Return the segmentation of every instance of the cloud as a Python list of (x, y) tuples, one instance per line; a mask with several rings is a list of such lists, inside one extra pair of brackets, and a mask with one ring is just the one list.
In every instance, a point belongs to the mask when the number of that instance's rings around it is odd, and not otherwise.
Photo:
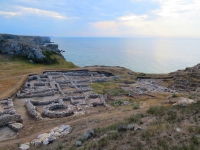
[(200, 1), (198, 0), (192, 0), (194, 1), (188, 0), (156, 0), (160, 3), (161, 7), (160, 9), (154, 11), (152, 12), (160, 17), (169, 18), (173, 19), (172, 18), (176, 19), (180, 17), (189, 19), (193, 19), (200, 18)]
[(12, 12), (0, 11), (0, 15), (2, 15), (6, 17), (15, 16), (21, 15), (21, 13), (19, 12)]
[(107, 31), (107, 32), (115, 30), (115, 32), (110, 32), (115, 34), (112, 35), (115, 36), (117, 32), (119, 36), (145, 37), (171, 37), (180, 38), (178, 37), (200, 38), (200, 1), (195, 0), (191, 1), (185, 0), (153, 0), (160, 3), (160, 8), (152, 11), (143, 15), (129, 14), (117, 17), (115, 20), (111, 20), (91, 23), (92, 27), (99, 33), (107, 33), (102, 31)]
[(43, 16), (56, 18), (61, 19), (69, 19), (67, 17), (58, 13), (53, 11), (49, 11), (35, 8), (21, 7), (20, 8), (21, 12), (22, 10), (22, 14), (26, 14), (26, 13), (38, 15)]
[(0, 11), (0, 16), (9, 17), (24, 16), (30, 16), (35, 15), (41, 17), (47, 17), (59, 19), (69, 19), (67, 20), (74, 19), (78, 19), (78, 17), (68, 17), (59, 13), (54, 11), (50, 11), (36, 8), (26, 7), (19, 6), (15, 6), (12, 8), (16, 11), (9, 12), (5, 11)]
[(133, 15), (122, 16), (118, 18), (118, 20), (125, 21), (138, 20), (144, 19), (148, 17), (147, 15), (137, 15), (131, 14)]

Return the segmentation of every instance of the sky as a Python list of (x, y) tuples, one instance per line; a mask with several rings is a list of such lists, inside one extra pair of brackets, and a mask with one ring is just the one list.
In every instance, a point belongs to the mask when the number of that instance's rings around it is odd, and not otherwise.
[(145, 38), (200, 38), (200, 0), (0, 0), (0, 33), (4, 33), (26, 35), (39, 35), (44, 36), (67, 37), (122, 37)]

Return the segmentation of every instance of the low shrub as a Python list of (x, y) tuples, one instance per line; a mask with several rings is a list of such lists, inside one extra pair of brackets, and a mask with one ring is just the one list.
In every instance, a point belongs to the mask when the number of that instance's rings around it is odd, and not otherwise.
[(128, 124), (129, 123), (133, 123), (140, 122), (140, 119), (144, 117), (145, 116), (141, 113), (136, 114), (132, 115), (128, 118), (127, 119)]
[(157, 116), (163, 116), (165, 113), (165, 108), (162, 106), (154, 106), (150, 107), (147, 111), (147, 113)]

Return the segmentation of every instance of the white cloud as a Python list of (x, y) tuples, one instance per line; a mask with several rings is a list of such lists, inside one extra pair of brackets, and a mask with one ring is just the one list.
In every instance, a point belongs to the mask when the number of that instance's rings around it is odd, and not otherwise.
[(128, 21), (139, 20), (147, 18), (147, 15), (139, 15), (141, 16), (137, 15), (131, 14), (132, 15), (122, 16), (117, 19), (123, 21)]
[(35, 8), (21, 7), (20, 6), (20, 10), (24, 13), (23, 14), (29, 13), (30, 14), (36, 14), (37, 15), (51, 17), (61, 19), (69, 19), (67, 17), (58, 13), (53, 11), (49, 11)]
[(170, 18), (176, 18), (176, 19), (180, 17), (189, 19), (193, 19), (200, 18), (200, 1), (198, 0), (192, 0), (194, 1), (188, 0), (156, 0), (160, 3), (161, 7), (161, 8), (152, 12), (161, 17)]
[[(106, 32), (112, 31), (111, 33), (114, 37), (118, 32), (118, 36), (151, 37), (173, 37), (196, 38), (200, 38), (200, 1), (196, 0), (190, 1), (192, 0), (153, 0), (160, 3), (161, 7), (159, 9), (151, 11), (150, 13), (142, 15), (131, 14), (120, 16), (114, 20), (91, 23), (98, 33), (107, 33), (102, 31), (108, 31)], [(116, 32), (113, 32), (113, 28), (114, 30)]]
[(0, 15), (2, 15), (6, 17), (17, 16), (22, 14), (19, 12), (12, 12), (0, 11)]
[(16, 6), (12, 8), (16, 11), (9, 12), (7, 11), (0, 11), (0, 16), (9, 17), (23, 16), (27, 16), (36, 15), (40, 17), (47, 17), (59, 19), (78, 19), (78, 17), (68, 17), (57, 12), (53, 11), (44, 10), (36, 8), (24, 7), (20, 6)]

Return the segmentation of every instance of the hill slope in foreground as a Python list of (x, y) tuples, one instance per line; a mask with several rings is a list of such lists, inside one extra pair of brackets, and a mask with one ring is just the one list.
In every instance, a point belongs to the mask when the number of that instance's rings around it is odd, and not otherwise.
[[(95, 93), (102, 94), (107, 96), (107, 104), (110, 107), (97, 107), (95, 111), (92, 110), (82, 115), (60, 118), (46, 119), (39, 121), (33, 119), (23, 120), (24, 128), (14, 138), (0, 142), (0, 149), (18, 149), (20, 144), (29, 142), (35, 138), (40, 134), (49, 132), (53, 128), (65, 124), (69, 124), (73, 129), (71, 133), (66, 136), (61, 137), (54, 142), (46, 146), (42, 145), (38, 147), (31, 146), (31, 149), (72, 149), (85, 149), (89, 150), (100, 149), (159, 149), (172, 149), (176, 150), (195, 149), (200, 149), (200, 105), (199, 98), (200, 74), (199, 65), (193, 67), (167, 74), (150, 74), (138, 73), (122, 67), (114, 67), (98, 66), (79, 68), (72, 63), (66, 61), (56, 53), (50, 57), (56, 57), (59, 62), (51, 65), (33, 64), (24, 58), (13, 56), (0, 54), (0, 99), (4, 99), (8, 97), (12, 97), (20, 88), (24, 84), (29, 74), (41, 74), (45, 71), (76, 70), (88, 69), (90, 71), (95, 71), (111, 73), (120, 78), (113, 81), (98, 83), (92, 83), (90, 86)], [(89, 129), (94, 129), (94, 133), (87, 138), (80, 138), (81, 136), (85, 137)], [(186, 100), (193, 100), (194, 104), (180, 103), (182, 99)], [(81, 142), (81, 146), (77, 147), (75, 144)]]

